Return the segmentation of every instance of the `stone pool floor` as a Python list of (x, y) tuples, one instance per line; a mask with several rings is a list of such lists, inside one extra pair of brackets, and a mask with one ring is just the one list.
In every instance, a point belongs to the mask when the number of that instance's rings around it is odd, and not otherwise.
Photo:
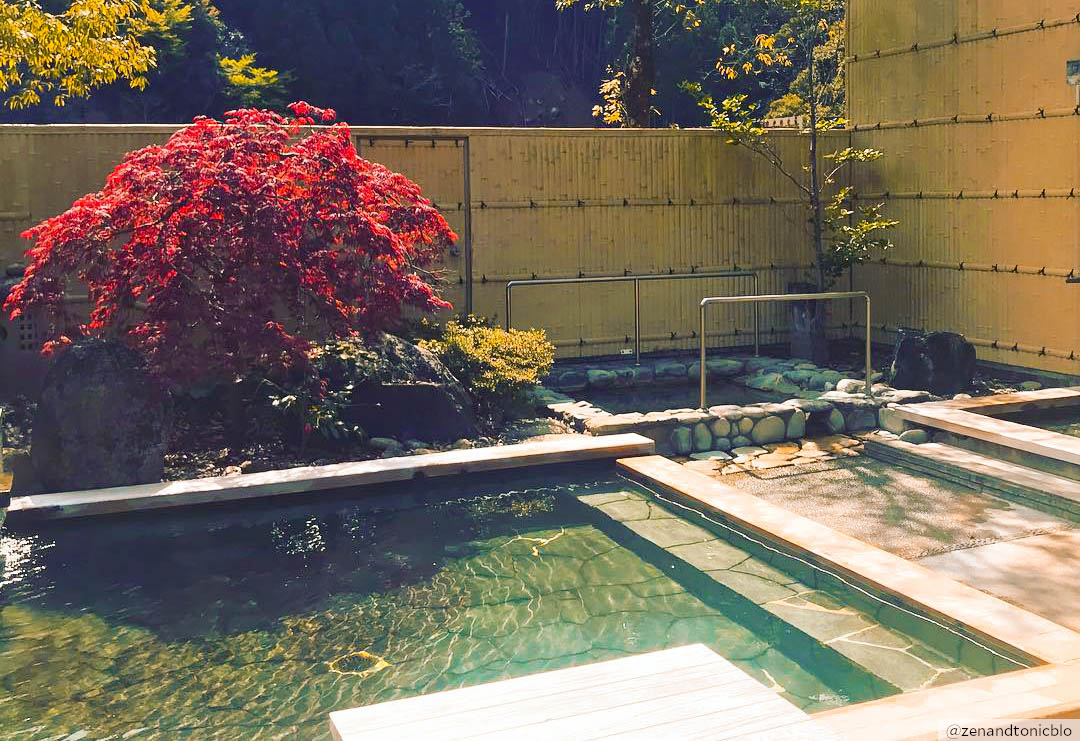
[[(805, 464), (772, 468), (758, 467), (723, 475), (723, 467), (711, 473), (723, 482), (905, 558), (914, 559), (1034, 535), (1075, 529), (1080, 524), (992, 495), (901, 468), (858, 454), (858, 446), (845, 449), (855, 453)], [(700, 472), (710, 473), (703, 464), (692, 461), (684, 464)]]
[[(1006, 499), (858, 455), (858, 446), (849, 446), (846, 453), (795, 466), (794, 461), (774, 468), (754, 462), (770, 459), (764, 455), (755, 455), (741, 471), (731, 470), (733, 462), (710, 468), (710, 462), (688, 461), (684, 465), (878, 547), (914, 561), (1071, 628), (1080, 630), (1080, 524)], [(835, 435), (825, 447), (838, 444)]]

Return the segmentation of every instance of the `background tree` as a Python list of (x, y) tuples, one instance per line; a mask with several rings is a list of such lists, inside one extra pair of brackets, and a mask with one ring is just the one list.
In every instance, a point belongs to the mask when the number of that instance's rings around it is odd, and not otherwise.
[(485, 77), (476, 38), (467, 25), (468, 14), (458, 0), (419, 0), (358, 3), (354, 0), (266, 0), (257, 3), (246, 0), (216, 0), (228, 26), (241, 30), (261, 59), (271, 68), (291, 70), (294, 79), (285, 86), (290, 96), (316, 100), (337, 100), (343, 117), (368, 123), (389, 124), (463, 124), (487, 122), (484, 100)]
[(160, 21), (160, 16), (147, 0), (75, 0), (60, 13), (50, 13), (35, 0), (14, 0), (0, 3), (0, 90), (5, 96), (5, 105), (10, 108), (24, 108), (46, 100), (59, 107), (74, 97), (86, 97), (96, 88), (121, 80), (134, 89), (144, 89), (147, 83), (146, 74), (155, 64), (155, 49), (139, 41), (148, 24)]
[(142, 20), (139, 40), (153, 51), (156, 65), (144, 75), (146, 86), (136, 91), (121, 83), (105, 84), (86, 99), (77, 99), (60, 110), (46, 103), (2, 116), (8, 122), (184, 122), (200, 115), (218, 115), (232, 108), (252, 106), (282, 108), (285, 102), (284, 89), (289, 79), (288, 74), (257, 65), (254, 53), (241, 33), (225, 24), (211, 0), (147, 0), (151, 14)]
[[(809, 237), (815, 266), (813, 281), (818, 291), (825, 291), (852, 265), (866, 261), (874, 251), (891, 247), (886, 232), (899, 223), (883, 216), (883, 204), (857, 205), (852, 186), (837, 186), (840, 173), (855, 163), (873, 162), (884, 154), (877, 149), (849, 147), (823, 154), (819, 149), (822, 135), (847, 123), (833, 112), (835, 75), (823, 77), (818, 61), (835, 53), (826, 51), (827, 45), (835, 39), (836, 31), (830, 21), (842, 6), (841, 0), (766, 0), (777, 4), (790, 14), (790, 20), (779, 30), (758, 34), (752, 43), (744, 47), (733, 44), (725, 47), (716, 68), (719, 75), (728, 79), (751, 78), (773, 67), (792, 67), (801, 59), (805, 82), (796, 87), (801, 103), (791, 106), (792, 112), (807, 112), (807, 124), (803, 132), (808, 144), (806, 165), (786, 161), (776, 142), (761, 125), (762, 106), (751, 102), (745, 93), (730, 96), (718, 104), (692, 82), (685, 88), (700, 96), (699, 103), (710, 116), (712, 126), (728, 134), (730, 142), (760, 156), (797, 188), (808, 210)], [(814, 361), (825, 361), (827, 353), (825, 333), (825, 302), (816, 302), (813, 335)]]

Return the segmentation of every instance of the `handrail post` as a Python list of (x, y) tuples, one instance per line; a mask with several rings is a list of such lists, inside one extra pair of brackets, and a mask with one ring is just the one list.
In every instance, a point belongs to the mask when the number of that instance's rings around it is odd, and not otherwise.
[(506, 291), (506, 306), (505, 327), (508, 332), (511, 328), (511, 314), (512, 310), (511, 301), (511, 290), (514, 285), (513, 281), (507, 282)]
[(813, 301), (864, 298), (866, 302), (865, 372), (865, 393), (868, 398), (873, 398), (872, 370), (871, 319), (871, 299), (869, 293), (864, 291), (807, 293), (789, 294), (710, 297), (703, 298), (700, 303), (700, 316), (701, 338), (700, 344), (701, 370), (699, 403), (702, 410), (706, 409), (706, 370), (705, 366), (706, 348), (705, 341), (706, 309), (709, 304), (716, 303), (734, 304), (739, 303), (754, 303), (802, 301)]
[(700, 305), (700, 376), (699, 380), (700, 394), (700, 409), (706, 409), (706, 308), (707, 304), (703, 301)]
[[(760, 356), (759, 331), (759, 311), (756, 301), (753, 305), (754, 351), (755, 358)], [(755, 295), (760, 295), (759, 278), (756, 272), (753, 274), (754, 292)]]
[(636, 279), (633, 281), (634, 287), (635, 315), (635, 365), (640, 367), (641, 345), (640, 322), (640, 280)]
[(868, 397), (872, 396), (872, 386), (871, 333), (871, 300), (868, 292), (865, 297), (866, 305), (866, 311), (865, 362), (865, 392)]

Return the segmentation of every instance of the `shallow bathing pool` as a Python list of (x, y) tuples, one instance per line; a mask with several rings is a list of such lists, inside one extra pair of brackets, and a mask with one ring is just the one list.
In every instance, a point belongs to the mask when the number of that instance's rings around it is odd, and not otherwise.
[[(622, 414), (632, 412), (645, 412), (672, 409), (698, 409), (700, 404), (700, 393), (698, 385), (657, 385), (651, 386), (597, 390), (592, 389), (578, 392), (578, 396), (598, 407), (613, 414)], [(767, 393), (732, 384), (724, 384), (714, 381), (707, 385), (707, 406), (725, 405), (730, 404), (744, 406), (765, 402), (775, 402), (786, 398), (781, 395)]]
[(1003, 420), (1047, 430), (1075, 437), (1080, 437), (1080, 410), (1074, 406), (1055, 409), (1050, 409), (999, 415), (994, 415), (995, 417)]
[(196, 739), (208, 741), (329, 738), (327, 715), (331, 711), (690, 643), (703, 643), (808, 712), (1020, 667), (1014, 661), (892, 605), (881, 603), (798, 561), (734, 534), (601, 469), (581, 467), (379, 489), (374, 495), (311, 496), (290, 507), (264, 503), (62, 524), (33, 534), (6, 533), (0, 540), (0, 679), (6, 691), (0, 710), (1, 739)]

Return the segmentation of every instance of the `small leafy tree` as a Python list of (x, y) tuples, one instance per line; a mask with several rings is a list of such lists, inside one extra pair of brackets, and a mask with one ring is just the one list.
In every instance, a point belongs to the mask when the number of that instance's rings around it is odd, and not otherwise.
[[(358, 156), (345, 123), (310, 130), (316, 119), (330, 125), (336, 113), (295, 102), (292, 118), (253, 108), (229, 112), (223, 122), (203, 117), (173, 135), (166, 144), (133, 151), (108, 177), (103, 191), (80, 198), (68, 211), (28, 230), (22, 237), (32, 241), (27, 272), (3, 305), (13, 318), (30, 311), (53, 320), (45, 352), (61, 348), (80, 335), (119, 338), (141, 351), (156, 374), (170, 384), (223, 380), (260, 371), (270, 374), (308, 367), (311, 343), (391, 328), (399, 319), (404, 306), (431, 313), (450, 307), (437, 293), (438, 274), (429, 270), (456, 236), (413, 181)], [(90, 321), (80, 325), (66, 312), (65, 293), (77, 287), (90, 293)]]
[(0, 92), (6, 95), (5, 104), (11, 108), (22, 108), (37, 104), (47, 96), (58, 107), (71, 97), (87, 97), (93, 89), (124, 79), (132, 88), (143, 89), (147, 83), (146, 73), (155, 65), (155, 49), (142, 43), (139, 38), (149, 23), (163, 23), (164, 19), (148, 0), (74, 0), (62, 14), (47, 13), (36, 0), (8, 0), (0, 3)]
[[(883, 204), (858, 205), (852, 186), (837, 186), (840, 175), (853, 164), (873, 162), (884, 155), (879, 149), (848, 147), (822, 154), (820, 138), (828, 132), (844, 126), (847, 122), (832, 111), (835, 75), (823, 79), (818, 68), (823, 56), (830, 56), (830, 44), (835, 44), (835, 30), (829, 20), (842, 5), (841, 0), (764, 0), (784, 7), (792, 16), (787, 25), (773, 32), (759, 34), (745, 50), (734, 43), (726, 47), (715, 68), (722, 77), (733, 80), (743, 76), (753, 77), (776, 65), (791, 66), (794, 60), (805, 60), (805, 75), (797, 88), (801, 102), (792, 110), (806, 114), (807, 124), (802, 132), (808, 143), (807, 164), (788, 162), (761, 122), (762, 112), (759, 106), (750, 102), (746, 93), (738, 93), (717, 104), (711, 96), (702, 93), (701, 85), (685, 84), (711, 118), (711, 125), (729, 135), (729, 143), (740, 146), (759, 156), (795, 186), (807, 206), (810, 242), (815, 264), (814, 282), (819, 292), (827, 290), (851, 265), (866, 261), (874, 252), (892, 246), (885, 232), (899, 224), (883, 215)], [(817, 302), (814, 344), (815, 361), (825, 358), (825, 302)]]

